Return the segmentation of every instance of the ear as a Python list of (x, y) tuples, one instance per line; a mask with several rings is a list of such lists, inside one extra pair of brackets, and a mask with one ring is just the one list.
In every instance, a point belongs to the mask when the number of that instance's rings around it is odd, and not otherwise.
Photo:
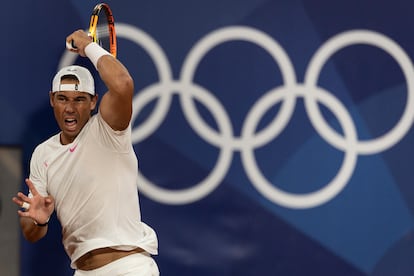
[(51, 105), (53, 108), (54, 106), (54, 94), (51, 90), (49, 93), (50, 106)]
[(90, 110), (92, 111), (95, 110), (98, 100), (98, 95), (96, 94), (92, 97)]

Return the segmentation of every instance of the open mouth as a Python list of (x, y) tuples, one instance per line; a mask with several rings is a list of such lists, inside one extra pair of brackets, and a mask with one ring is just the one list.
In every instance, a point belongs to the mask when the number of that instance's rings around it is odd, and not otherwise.
[(72, 129), (72, 130), (76, 128), (77, 122), (78, 121), (74, 118), (68, 118), (64, 120), (65, 125), (68, 129)]

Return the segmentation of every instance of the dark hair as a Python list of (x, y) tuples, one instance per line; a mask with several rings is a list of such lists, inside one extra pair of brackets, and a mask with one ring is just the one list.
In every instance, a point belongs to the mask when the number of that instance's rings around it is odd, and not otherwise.
[(79, 80), (76, 76), (71, 74), (66, 74), (68, 75), (63, 75), (60, 80), (60, 81), (65, 80), (75, 80), (79, 82)]

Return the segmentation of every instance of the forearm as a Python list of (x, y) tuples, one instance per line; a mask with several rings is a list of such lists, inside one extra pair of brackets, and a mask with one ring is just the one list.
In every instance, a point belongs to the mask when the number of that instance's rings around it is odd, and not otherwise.
[(23, 235), (25, 239), (31, 242), (35, 242), (39, 240), (45, 236), (47, 232), (48, 228), (48, 226), (37, 226), (31, 218), (24, 217), (20, 217), (20, 223)]

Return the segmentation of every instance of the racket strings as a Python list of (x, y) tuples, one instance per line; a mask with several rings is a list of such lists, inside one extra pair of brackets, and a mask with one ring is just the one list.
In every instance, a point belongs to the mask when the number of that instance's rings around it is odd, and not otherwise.
[(106, 49), (109, 49), (110, 43), (110, 32), (108, 26), (106, 22), (106, 18), (103, 18), (98, 20), (99, 22), (103, 22), (102, 24), (98, 24), (96, 28), (96, 42), (102, 47)]
[(89, 29), (94, 41), (100, 45), (103, 48), (109, 52), (115, 57), (116, 57), (117, 48), (116, 43), (116, 36), (115, 32), (114, 19), (112, 15), (112, 11), (110, 9), (108, 5), (101, 3), (96, 6), (93, 12), (91, 19), (90, 27)]

